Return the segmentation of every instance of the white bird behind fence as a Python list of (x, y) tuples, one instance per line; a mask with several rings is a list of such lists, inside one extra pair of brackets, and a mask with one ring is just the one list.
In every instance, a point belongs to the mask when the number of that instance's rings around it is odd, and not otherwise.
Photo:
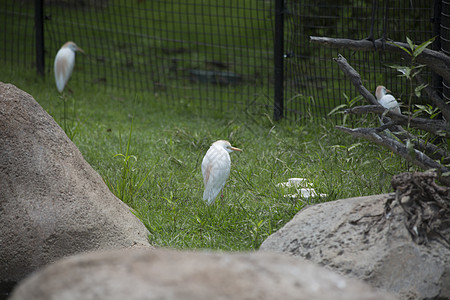
[(231, 165), (231, 160), (229, 154), (234, 151), (242, 151), (241, 149), (233, 147), (231, 145), (228, 141), (222, 140), (218, 140), (212, 144), (203, 159), (202, 164), (202, 173), (203, 175), (205, 188), (203, 196), (203, 200), (207, 200), (208, 204), (213, 204), (217, 195), (221, 192), (230, 173)]
[(56, 85), (59, 92), (61, 93), (64, 89), (66, 85), (72, 74), (75, 62), (75, 52), (79, 51), (83, 53), (85, 52), (72, 41), (68, 41), (63, 45), (57, 53), (55, 58), (54, 65), (54, 69)]
[(401, 110), (400, 109), (399, 104), (396, 99), (391, 95), (387, 93), (391, 93), (391, 91), (387, 89), (383, 86), (381, 85), (376, 88), (376, 90), (375, 94), (378, 101), (382, 106), (396, 113), (401, 114)]

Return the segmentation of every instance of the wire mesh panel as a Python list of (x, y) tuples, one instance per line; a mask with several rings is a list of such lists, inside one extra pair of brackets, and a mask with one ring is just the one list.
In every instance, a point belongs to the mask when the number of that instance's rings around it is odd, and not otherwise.
[(0, 59), (14, 64), (26, 66), (28, 68), (35, 68), (35, 48), (34, 19), (34, 7), (32, 2), (24, 3), (20, 1), (0, 1), (0, 24), (1, 28), (0, 33)]
[(384, 85), (390, 89), (396, 97), (406, 100), (407, 96), (407, 84), (404, 78), (399, 77), (400, 73), (388, 66), (406, 64), (400, 56), (376, 51), (364, 52), (359, 52), (342, 49), (330, 49), (320, 45), (309, 43), (309, 37), (314, 36), (335, 38), (362, 39), (369, 37), (372, 23), (374, 40), (384, 36), (390, 40), (406, 42), (407, 37), (419, 44), (432, 38), (433, 34), (431, 19), (433, 5), (431, 0), (418, 0), (414, 1), (406, 0), (393, 1), (385, 0), (355, 0), (315, 1), (289, 0), (287, 4), (286, 27), (286, 103), (287, 114), (293, 119), (301, 117), (306, 113), (311, 113), (315, 115), (325, 115), (335, 107), (347, 101), (344, 94), (350, 99), (356, 97), (358, 93), (333, 60), (340, 53), (347, 58), (348, 62), (360, 73), (364, 84), (368, 89), (374, 91), (377, 85)]
[[(225, 1), (165, 0), (46, 0), (44, 4), (45, 67), (47, 76), (52, 76), (53, 61), (57, 50), (69, 39), (85, 50), (86, 55), (78, 55), (76, 66), (72, 81), (80, 81), (84, 84), (127, 89), (132, 92), (149, 91), (157, 95), (152, 100), (170, 104), (185, 103), (196, 105), (205, 113), (212, 111), (231, 112), (237, 110), (249, 111), (249, 116), (262, 113), (272, 115), (274, 87), (274, 36), (275, 0), (229, 0)], [(407, 84), (390, 65), (404, 63), (399, 56), (375, 51), (365, 52), (330, 49), (309, 42), (309, 36), (357, 39), (369, 37), (372, 23), (375, 40), (384, 36), (395, 41), (406, 41), (406, 36), (418, 44), (433, 37), (433, 0), (324, 0), (318, 1), (286, 0), (284, 18), (284, 89), (284, 115), (290, 120), (300, 120), (309, 114), (323, 116), (338, 105), (346, 102), (345, 94), (351, 99), (358, 93), (332, 60), (340, 52), (361, 75), (365, 86), (371, 90), (381, 83), (403, 100), (408, 96)], [(35, 66), (34, 1), (0, 0), (0, 43), (0, 59), (15, 65), (20, 64), (27, 67)]]
[[(441, 16), (440, 29), (441, 33), (439, 45), (443, 53), (450, 56), (450, 1), (442, 0), (441, 5), (442, 12)], [(443, 98), (446, 103), (449, 103), (450, 99), (450, 82), (444, 81), (443, 84)]]
[[(273, 36), (272, 1), (255, 0), (203, 1), (177, 0), (137, 0), (133, 1), (117, 0), (66, 1), (44, 1), (45, 25), (46, 74), (51, 75), (54, 57), (59, 48), (67, 41), (72, 40), (85, 51), (86, 55), (77, 55), (76, 69), (71, 80), (83, 80), (86, 84), (101, 85), (122, 88), (132, 91), (150, 91), (163, 96), (164, 102), (168, 99), (191, 101), (205, 111), (212, 110), (231, 111), (237, 109), (253, 109), (258, 106), (266, 110), (271, 97), (273, 71), (272, 64), (273, 55), (272, 46)], [(11, 25), (5, 21), (5, 27), (9, 31), (26, 30), (30, 35), (26, 37), (21, 33), (15, 35), (23, 37), (22, 41), (15, 40), (6, 56), (12, 54), (17, 45), (32, 47), (33, 17), (33, 1), (24, 1), (17, 5), (15, 1), (8, 1), (4, 11), (13, 11), (13, 18), (20, 26)], [(30, 52), (26, 50), (22, 54), (30, 61)], [(26, 17), (18, 20), (17, 15), (22, 15), (26, 10)], [(20, 57), (15, 62), (23, 62)]]

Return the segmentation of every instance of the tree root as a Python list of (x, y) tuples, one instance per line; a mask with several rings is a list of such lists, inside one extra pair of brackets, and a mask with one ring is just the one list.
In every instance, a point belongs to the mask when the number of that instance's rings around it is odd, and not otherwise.
[(433, 171), (426, 172), (404, 173), (396, 175), (392, 178), (391, 184), (396, 191), (395, 198), (388, 199), (385, 208), (385, 214), (388, 215), (392, 209), (394, 203), (398, 204), (406, 214), (405, 225), (415, 242), (419, 244), (426, 244), (431, 239), (436, 239), (450, 249), (450, 188), (437, 185), (435, 181), (437, 177), (437, 173)]

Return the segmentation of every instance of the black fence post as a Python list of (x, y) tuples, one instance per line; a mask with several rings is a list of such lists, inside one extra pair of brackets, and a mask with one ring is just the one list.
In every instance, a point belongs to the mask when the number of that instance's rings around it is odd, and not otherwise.
[(284, 102), (283, 96), (284, 88), (284, 67), (283, 63), (284, 57), (284, 14), (285, 10), (284, 1), (286, 0), (275, 0), (275, 22), (274, 45), (274, 63), (275, 73), (274, 84), (275, 82), (274, 91), (274, 120), (277, 121), (283, 118)]
[(44, 75), (45, 64), (44, 57), (44, 28), (43, 21), (44, 23), (43, 12), (43, 0), (35, 0), (35, 26), (36, 48), (36, 63), (37, 73), (40, 75)]
[[(441, 40), (440, 36), (441, 32), (440, 28), (441, 26), (442, 0), (434, 0), (433, 7), (433, 14), (432, 18), (433, 28), (433, 36), (436, 37), (432, 44), (432, 49), (437, 51), (441, 51)], [(433, 72), (432, 77), (432, 85), (435, 90), (441, 95), (442, 95), (443, 84), (442, 80), (442, 76), (438, 75), (438, 74)]]
[[(450, 55), (450, 1), (446, 0), (442, 0), (441, 25), (440, 37), (441, 43), (441, 49), (446, 55)], [(443, 80), (443, 98), (445, 102), (450, 101), (450, 82)]]

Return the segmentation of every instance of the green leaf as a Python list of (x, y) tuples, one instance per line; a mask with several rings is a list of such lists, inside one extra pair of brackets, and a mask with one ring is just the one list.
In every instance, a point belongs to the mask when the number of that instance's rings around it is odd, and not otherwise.
[(396, 65), (386, 65), (389, 67), (397, 70), (397, 71), (402, 74), (398, 76), (410, 78), (410, 73), (411, 75), (412, 68), (408, 66)]
[(429, 40), (424, 42), (415, 48), (414, 53), (414, 57), (416, 57), (422, 53), (430, 44), (432, 44), (435, 39), (435, 37), (434, 37)]
[(441, 113), (439, 111), (435, 113), (430, 115), (430, 119), (433, 119)]
[(329, 148), (333, 149), (337, 149), (338, 148), (342, 149), (346, 149), (347, 147), (343, 145), (333, 145)]
[(415, 91), (414, 91), (416, 96), (419, 97), (421, 96), (421, 93), (424, 88), (428, 86), (428, 84), (422, 84), (420, 85), (416, 87), (415, 86)]
[(387, 66), (394, 69), (401, 69), (408, 68), (407, 66), (399, 65), (385, 65)]
[(350, 151), (360, 146), (362, 146), (362, 144), (360, 143), (354, 143), (356, 144), (352, 144), (349, 148), (348, 146), (348, 151)]
[(327, 116), (330, 116), (337, 113), (343, 113), (339, 110), (348, 106), (346, 105), (348, 104), (342, 104), (337, 106), (327, 114), (329, 115)]
[(416, 45), (415, 47), (415, 45), (413, 41), (407, 37), (406, 36), (407, 42), (409, 45), (411, 49), (412, 53), (414, 53)]
[(343, 96), (346, 100), (346, 102), (349, 102), (350, 99), (348, 95), (347, 95), (344, 91)]
[(395, 43), (388, 41), (388, 44), (390, 44), (399, 48), (406, 52), (407, 54), (412, 56), (412, 52), (404, 47)]
[(396, 69), (400, 74), (401, 72), (401, 74), (397, 76), (401, 77), (406, 77), (407, 79), (411, 79), (412, 68), (403, 66), (400, 67)]
[(424, 110), (428, 108), (426, 105), (422, 105), (416, 104), (415, 106), (422, 110)]
[(414, 144), (408, 139), (406, 142), (406, 147), (408, 152), (411, 157), (415, 157), (415, 153)]
[(355, 104), (363, 99), (362, 95), (359, 95), (355, 97), (348, 102), (350, 107), (353, 107)]

